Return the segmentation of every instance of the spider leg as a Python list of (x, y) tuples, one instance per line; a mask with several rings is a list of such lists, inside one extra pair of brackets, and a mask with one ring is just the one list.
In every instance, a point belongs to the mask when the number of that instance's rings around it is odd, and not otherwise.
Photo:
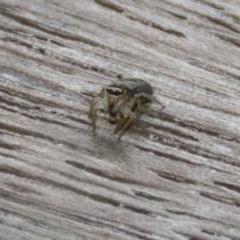
[(117, 126), (114, 132), (114, 134), (116, 134), (120, 131), (119, 139), (130, 127), (130, 125), (136, 123), (136, 119), (138, 119), (137, 115), (133, 113), (130, 109), (125, 109), (125, 118), (123, 113), (123, 117), (118, 121)]
[[(134, 97), (131, 102), (129, 108), (131, 111), (132, 116), (133, 114), (132, 119), (135, 123), (137, 123), (141, 115), (142, 109), (141, 96), (138, 95), (134, 96)], [(134, 111), (134, 115), (133, 113)]]
[(136, 106), (136, 105), (138, 102), (138, 97), (134, 97), (131, 102), (130, 105), (122, 107), (121, 112), (123, 115), (123, 117), (119, 120), (116, 128), (114, 132), (114, 134), (120, 132), (119, 135), (119, 140), (123, 134), (134, 124), (139, 120), (140, 116), (139, 111), (137, 111)]
[(123, 118), (118, 121), (117, 126), (114, 132), (114, 134), (117, 134), (122, 128), (127, 121), (128, 117), (127, 118)]
[(137, 102), (137, 108), (138, 112), (137, 116), (136, 121), (139, 121), (140, 118), (142, 113), (142, 105), (141, 100), (139, 95), (136, 100)]
[(95, 132), (96, 128), (97, 115), (97, 111), (100, 110), (104, 110), (106, 109), (106, 105), (102, 98), (98, 97), (95, 97), (92, 101), (90, 105), (89, 114), (88, 112), (88, 117), (92, 120), (92, 124), (93, 132)]
[(153, 96), (145, 93), (141, 93), (137, 95), (140, 97), (143, 97), (153, 102), (155, 102), (161, 105), (163, 109), (165, 107), (164, 104), (163, 104)]
[(124, 134), (134, 123), (131, 118), (127, 118), (127, 119), (124, 124), (124, 125), (119, 134), (119, 140)]
[(119, 132), (119, 139), (122, 137), (125, 132), (137, 122), (141, 116), (142, 110), (142, 98), (144, 98), (150, 101), (156, 102), (159, 103), (164, 109), (164, 105), (160, 102), (154, 97), (150, 95), (144, 93), (140, 93), (133, 98), (128, 108), (124, 108), (123, 115), (126, 116), (119, 121), (114, 133), (115, 134)]

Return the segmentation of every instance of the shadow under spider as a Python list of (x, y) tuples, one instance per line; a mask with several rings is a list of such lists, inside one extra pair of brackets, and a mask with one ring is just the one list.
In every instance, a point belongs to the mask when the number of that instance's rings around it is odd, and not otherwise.
[(95, 156), (101, 159), (112, 162), (117, 162), (121, 163), (128, 162), (132, 159), (129, 156), (129, 148), (128, 143), (123, 140), (118, 139), (115, 135), (111, 135), (107, 136), (107, 134), (103, 134), (98, 133), (100, 134), (94, 134), (94, 136), (92, 140), (93, 145), (93, 149)]

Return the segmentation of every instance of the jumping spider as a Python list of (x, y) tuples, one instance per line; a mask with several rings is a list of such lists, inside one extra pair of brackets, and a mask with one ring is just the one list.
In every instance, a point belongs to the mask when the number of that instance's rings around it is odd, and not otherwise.
[(156, 102), (160, 104), (164, 107), (153, 95), (153, 90), (151, 86), (146, 82), (140, 79), (128, 78), (121, 81), (115, 82), (107, 86), (103, 87), (101, 91), (91, 102), (89, 112), (89, 117), (92, 121), (93, 132), (96, 128), (97, 110), (101, 110), (109, 114), (109, 122), (117, 125), (114, 134), (119, 133), (119, 138), (134, 124), (138, 121), (141, 115), (143, 109), (142, 106), (146, 103), (152, 101)]

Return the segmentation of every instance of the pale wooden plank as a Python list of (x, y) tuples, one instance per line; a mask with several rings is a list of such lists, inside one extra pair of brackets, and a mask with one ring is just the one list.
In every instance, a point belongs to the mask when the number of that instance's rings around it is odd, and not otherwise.
[[(105, 0), (85, 1), (8, 1), (0, 0), (0, 7), (0, 132), (0, 239), (203, 239), (240, 239), (240, 196), (239, 151), (240, 139), (240, 126), (239, 17), (240, 6), (238, 1), (181, 1), (177, 0), (155, 1), (109, 1)], [(112, 133), (114, 129), (106, 120), (106, 116), (99, 114), (96, 135), (92, 134), (90, 121), (87, 116), (90, 100), (94, 93), (98, 93), (103, 85), (117, 79), (120, 75), (142, 78), (153, 86), (156, 98), (165, 104), (165, 110), (153, 103), (137, 126), (119, 141)]]

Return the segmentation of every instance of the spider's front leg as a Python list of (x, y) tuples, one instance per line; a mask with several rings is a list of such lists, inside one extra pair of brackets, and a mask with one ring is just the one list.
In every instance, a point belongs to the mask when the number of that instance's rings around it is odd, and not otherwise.
[(92, 121), (93, 132), (95, 132), (96, 129), (97, 113), (98, 110), (102, 110), (106, 112), (108, 109), (108, 104), (107, 100), (103, 95), (103, 89), (100, 94), (91, 101), (88, 116)]
[(122, 116), (120, 120), (118, 121), (117, 126), (114, 132), (114, 134), (118, 133), (120, 130), (119, 137), (120, 139), (121, 137), (132, 125), (138, 121), (139, 117), (137, 112), (136, 111), (132, 111), (133, 107), (136, 103), (137, 99), (133, 98), (133, 99), (129, 105), (126, 104), (121, 107), (120, 110)]
[(119, 138), (130, 128), (135, 124), (137, 123), (141, 115), (141, 102), (140, 97), (142, 96), (136, 95), (132, 98), (132, 99), (126, 111), (127, 111), (128, 115), (127, 119), (125, 119), (125, 121), (121, 123), (121, 126), (119, 126), (121, 129), (121, 131), (119, 135)]
[(98, 97), (97, 97), (95, 98), (91, 101), (89, 112), (88, 115), (88, 117), (91, 119), (92, 123), (93, 132), (95, 132), (96, 127), (97, 115), (97, 110), (99, 110), (103, 108), (101, 101), (102, 99)]

